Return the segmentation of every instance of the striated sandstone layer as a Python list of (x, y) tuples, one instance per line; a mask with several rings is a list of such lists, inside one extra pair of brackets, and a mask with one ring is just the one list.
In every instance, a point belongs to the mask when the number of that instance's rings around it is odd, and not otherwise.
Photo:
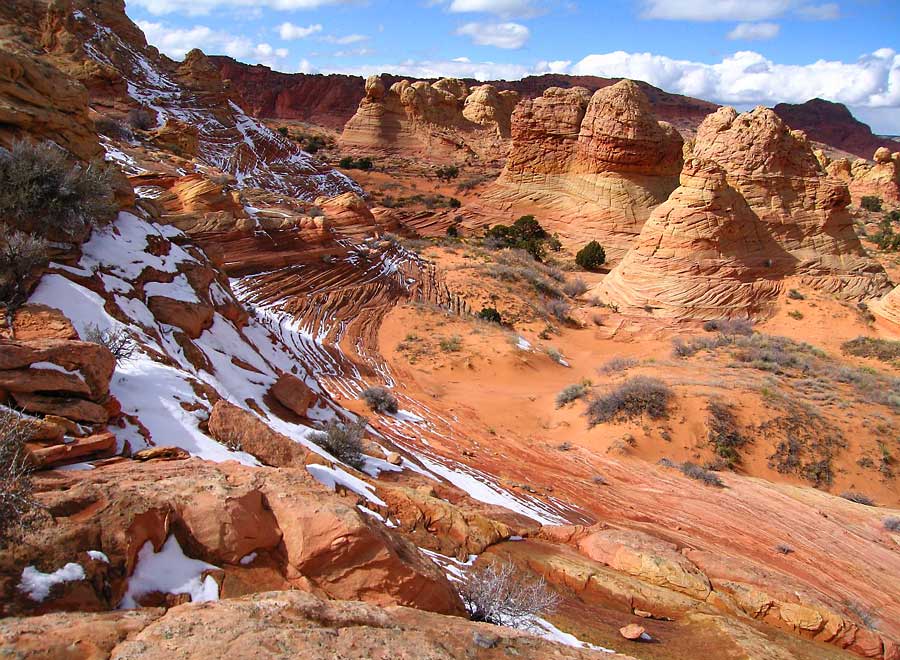
[(682, 139), (670, 124), (656, 121), (648, 100), (635, 82), (625, 80), (591, 94), (584, 88), (550, 88), (539, 98), (523, 102), (515, 111), (512, 121), (513, 145), (505, 167), (498, 181), (486, 195), (487, 204), (509, 210), (526, 206), (541, 208), (541, 222), (570, 238), (602, 240), (607, 247), (624, 248), (640, 230), (652, 209), (663, 201), (677, 185), (677, 176), (682, 164)]
[(459, 79), (441, 79), (433, 83), (401, 81), (387, 87), (380, 76), (371, 76), (366, 81), (365, 94), (355, 115), (347, 122), (340, 140), (341, 146), (360, 150), (373, 149), (399, 152), (404, 154), (425, 153), (464, 158), (473, 155), (485, 160), (493, 160), (506, 155), (510, 133), (510, 116), (520, 96), (513, 91), (499, 91), (489, 84), (471, 88)]
[(739, 115), (731, 108), (722, 108), (700, 125), (692, 156), (682, 170), (681, 185), (652, 215), (631, 251), (598, 288), (601, 294), (620, 305), (635, 308), (650, 307), (663, 316), (706, 318), (757, 315), (767, 312), (787, 276), (798, 276), (804, 284), (848, 300), (863, 300), (883, 294), (890, 286), (882, 267), (867, 256), (855, 234), (846, 208), (850, 200), (846, 186), (835, 179), (824, 175), (803, 134), (791, 130), (770, 110), (763, 108)]

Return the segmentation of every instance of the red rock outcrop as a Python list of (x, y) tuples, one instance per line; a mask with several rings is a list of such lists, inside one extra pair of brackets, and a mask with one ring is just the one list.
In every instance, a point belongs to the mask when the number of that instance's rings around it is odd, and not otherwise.
[(373, 149), (411, 154), (427, 152), (454, 158), (464, 158), (473, 154), (485, 160), (493, 160), (504, 156), (508, 149), (509, 117), (519, 97), (514, 91), (499, 92), (489, 84), (470, 89), (464, 82), (457, 79), (442, 79), (433, 83), (401, 81), (387, 87), (380, 76), (372, 76), (366, 81), (365, 94), (354, 117), (348, 121), (340, 138), (340, 145), (360, 150)]
[[(225, 598), (258, 591), (262, 585), (280, 589), (296, 588), (342, 599), (361, 599), (382, 605), (401, 604), (449, 614), (461, 614), (459, 598), (438, 568), (411, 545), (356, 508), (354, 498), (344, 499), (318, 484), (304, 469), (247, 468), (234, 462), (215, 464), (194, 459), (174, 461), (123, 462), (91, 471), (43, 473), (37, 477), (38, 498), (53, 514), (56, 522), (28, 531), (22, 543), (0, 554), (0, 589), (3, 614), (79, 609), (98, 610), (116, 608), (124, 595), (144, 544), (149, 541), (157, 550), (173, 534), (186, 554), (219, 567), (219, 595)], [(97, 580), (69, 582), (54, 587), (45, 600), (38, 602), (16, 588), (23, 570), (28, 564), (50, 573), (69, 562), (81, 563), (88, 550), (102, 551), (110, 562)]]
[(871, 304), (870, 307), (875, 313), (900, 326), (900, 285), (890, 291), (881, 299)]
[(625, 80), (591, 94), (584, 88), (550, 88), (539, 98), (525, 101), (518, 106), (512, 117), (513, 145), (505, 167), (498, 181), (485, 195), (486, 204), (507, 209), (532, 206), (547, 210), (540, 218), (543, 224), (569, 238), (602, 240), (607, 248), (625, 249), (640, 230), (652, 209), (663, 201), (675, 187), (682, 162), (682, 139), (671, 125), (656, 120), (646, 97), (635, 82)]
[(707, 318), (764, 313), (782, 286), (781, 279), (798, 275), (805, 284), (846, 299), (859, 300), (882, 295), (889, 285), (883, 269), (866, 255), (855, 234), (846, 208), (850, 200), (844, 184), (823, 174), (803, 134), (791, 131), (772, 111), (762, 108), (740, 115), (730, 108), (722, 108), (701, 123), (692, 155), (683, 169), (680, 188), (652, 214), (634, 247), (598, 288), (600, 293), (618, 304), (632, 308), (652, 307), (659, 315)]
[[(552, 657), (562, 660), (587, 660), (601, 656), (596, 652), (555, 643), (518, 630), (396, 606), (381, 608), (366, 603), (326, 600), (300, 591), (260, 593), (237, 599), (209, 603), (181, 605), (166, 611), (156, 608), (127, 612), (84, 614), (54, 614), (29, 618), (7, 619), (0, 622), (0, 644), (22, 655), (77, 660), (115, 659), (168, 660), (174, 650), (186, 657), (395, 658), (399, 660), (496, 658), (504, 654), (530, 660), (541, 660)], [(619, 653), (603, 653), (602, 657), (614, 660), (635, 660)]]
[(873, 134), (869, 126), (854, 118), (845, 105), (816, 98), (801, 104), (778, 103), (773, 109), (776, 114), (793, 129), (802, 130), (811, 140), (823, 143), (831, 147), (866, 159), (878, 148), (887, 147), (894, 151), (898, 148), (897, 143)]
[[(872, 196), (881, 199), (885, 208), (895, 208), (900, 207), (900, 151), (891, 152), (887, 147), (881, 147), (874, 153), (872, 162), (861, 160), (854, 161), (849, 167), (849, 177), (848, 184), (853, 201), (859, 206), (863, 197)], [(846, 180), (848, 167), (839, 160), (829, 165), (829, 171)]]

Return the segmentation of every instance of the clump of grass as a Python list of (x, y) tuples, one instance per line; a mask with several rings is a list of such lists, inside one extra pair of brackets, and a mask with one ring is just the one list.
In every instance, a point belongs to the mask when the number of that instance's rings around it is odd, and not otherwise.
[(559, 299), (552, 299), (545, 302), (544, 309), (547, 315), (552, 317), (563, 323), (570, 321), (571, 306), (565, 300)]
[(588, 289), (587, 283), (579, 277), (568, 280), (563, 284), (562, 289), (565, 294), (571, 298), (576, 298), (585, 293)]
[(556, 407), (560, 408), (571, 402), (584, 397), (589, 392), (589, 383), (585, 382), (570, 385), (560, 391), (556, 398)]
[(686, 476), (692, 479), (700, 481), (707, 485), (723, 488), (724, 484), (718, 476), (713, 472), (693, 463), (688, 461), (683, 463), (679, 466), (679, 470)]
[(791, 289), (788, 291), (787, 298), (795, 300), (804, 300), (805, 296), (799, 291), (795, 289)]
[(453, 336), (441, 338), (439, 342), (440, 349), (444, 352), (459, 352), (462, 348), (462, 342), (459, 335), (451, 335)]
[(351, 423), (344, 423), (333, 420), (329, 421), (323, 430), (311, 433), (309, 437), (314, 443), (321, 447), (338, 460), (358, 470), (364, 468), (365, 462), (362, 452), (362, 441), (368, 421), (364, 418), (360, 418), (356, 421)]
[(775, 546), (775, 551), (781, 554), (786, 555), (790, 554), (794, 552), (793, 548), (788, 545), (783, 543), (780, 543)]
[(609, 360), (597, 369), (600, 374), (609, 374), (623, 372), (637, 365), (638, 361), (632, 358), (616, 357)]
[(720, 335), (715, 337), (697, 336), (686, 340), (682, 338), (677, 337), (672, 340), (673, 350), (673, 354), (677, 357), (685, 358), (690, 357), (703, 350), (712, 350), (731, 343), (731, 339), (724, 335)]
[(865, 494), (853, 491), (845, 491), (839, 496), (849, 501), (867, 506), (876, 506), (873, 500)]
[(587, 409), (588, 424), (592, 427), (598, 424), (620, 419), (629, 420), (646, 415), (652, 419), (662, 419), (668, 416), (670, 404), (675, 395), (668, 385), (657, 379), (644, 376), (637, 376), (629, 379), (604, 394), (593, 397)]
[(393, 414), (398, 412), (398, 400), (384, 387), (370, 387), (363, 391), (361, 397), (372, 411), (380, 413), (388, 413)]
[(709, 332), (716, 332), (728, 336), (736, 336), (740, 335), (745, 336), (752, 335), (754, 331), (753, 321), (748, 319), (722, 319), (718, 320), (711, 320), (704, 323), (703, 329)]
[(565, 360), (563, 354), (557, 349), (553, 347), (548, 347), (545, 351), (549, 358), (558, 364), (565, 365)]
[(891, 516), (884, 519), (883, 524), (884, 528), (890, 531), (896, 532), (900, 532), (900, 517)]
[(889, 362), (900, 359), (900, 341), (895, 341), (861, 336), (843, 343), (841, 348), (844, 353), (858, 357), (870, 358), (874, 358), (880, 361)]

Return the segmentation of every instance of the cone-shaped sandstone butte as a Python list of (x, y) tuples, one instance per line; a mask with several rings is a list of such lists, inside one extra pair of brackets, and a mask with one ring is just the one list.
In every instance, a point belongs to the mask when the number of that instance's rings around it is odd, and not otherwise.
[(692, 153), (681, 174), (681, 185), (651, 216), (633, 247), (598, 288), (599, 294), (623, 307), (653, 307), (660, 316), (707, 318), (764, 314), (782, 288), (784, 277), (799, 276), (802, 283), (845, 299), (860, 300), (881, 295), (891, 287), (882, 267), (867, 256), (854, 232), (847, 209), (850, 199), (845, 184), (824, 174), (803, 133), (791, 131), (773, 111), (761, 107), (742, 115), (726, 106), (708, 117), (700, 126)]
[(682, 165), (682, 138), (670, 124), (656, 120), (646, 96), (633, 81), (623, 80), (592, 95), (584, 88), (549, 88), (541, 97), (520, 102), (512, 117), (512, 148), (505, 167), (497, 183), (486, 196), (491, 204), (509, 208), (524, 204), (548, 211), (541, 214), (542, 223), (572, 239), (600, 239), (608, 247), (627, 248), (640, 230), (653, 208), (665, 200), (678, 184), (678, 174)]

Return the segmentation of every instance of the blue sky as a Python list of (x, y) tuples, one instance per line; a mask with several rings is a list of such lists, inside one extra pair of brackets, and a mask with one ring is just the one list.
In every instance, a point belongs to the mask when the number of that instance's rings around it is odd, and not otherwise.
[(227, 54), (248, 63), (262, 63), (284, 72), (339, 72), (365, 75), (387, 71), (412, 77), (453, 76), (510, 79), (548, 71), (641, 79), (671, 91), (747, 108), (760, 103), (801, 102), (816, 96), (846, 103), (854, 113), (880, 132), (900, 135), (900, 1), (888, 0), (424, 0), (127, 0), (127, 12), (144, 29), (149, 41), (177, 60), (195, 46), (210, 54)]

